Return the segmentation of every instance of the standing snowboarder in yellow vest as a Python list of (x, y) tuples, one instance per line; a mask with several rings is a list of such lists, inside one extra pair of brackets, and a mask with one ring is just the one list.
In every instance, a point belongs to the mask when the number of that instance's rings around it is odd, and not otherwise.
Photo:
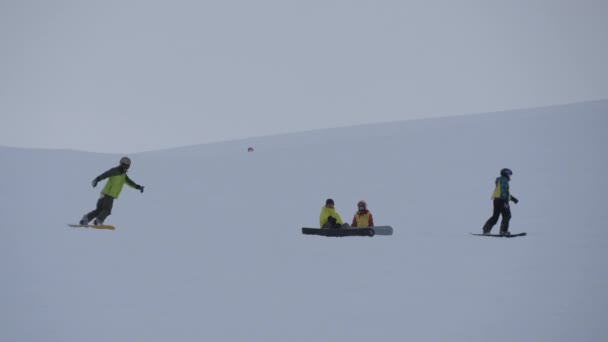
[(510, 178), (513, 174), (511, 170), (507, 168), (505, 168), (500, 171), (500, 177), (496, 178), (495, 183), (495, 189), (492, 195), (493, 203), (493, 214), (491, 218), (489, 218), (483, 227), (483, 234), (489, 234), (492, 228), (497, 222), (500, 215), (502, 215), (502, 219), (500, 227), (500, 235), (510, 235), (509, 229), (509, 222), (511, 218), (511, 213), (509, 205), (509, 201), (512, 201), (517, 204), (518, 203), (518, 199), (511, 195), (509, 185)]
[(101, 192), (101, 196), (97, 202), (96, 209), (83, 216), (79, 223), (82, 225), (87, 225), (90, 221), (94, 219), (94, 225), (103, 225), (104, 221), (111, 213), (113, 205), (113, 201), (118, 198), (125, 183), (129, 186), (140, 191), (142, 194), (144, 191), (144, 186), (139, 185), (133, 181), (127, 176), (127, 172), (131, 165), (131, 161), (127, 156), (120, 159), (119, 166), (112, 168), (95, 178), (91, 183), (93, 187), (96, 187), (98, 182), (99, 182), (107, 178), (109, 179)]

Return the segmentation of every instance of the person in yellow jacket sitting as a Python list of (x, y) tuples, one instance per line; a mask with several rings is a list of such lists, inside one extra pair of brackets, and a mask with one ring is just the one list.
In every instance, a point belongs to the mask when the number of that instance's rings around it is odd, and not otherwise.
[(334, 207), (334, 203), (333, 199), (327, 199), (325, 206), (322, 207), (320, 215), (320, 228), (337, 228), (348, 227), (348, 224), (344, 224), (340, 216), (336, 211)]
[(367, 205), (365, 201), (362, 200), (357, 203), (358, 211), (354, 215), (351, 226), (354, 227), (359, 227), (363, 228), (366, 227), (374, 227), (373, 218), (372, 213), (367, 209)]

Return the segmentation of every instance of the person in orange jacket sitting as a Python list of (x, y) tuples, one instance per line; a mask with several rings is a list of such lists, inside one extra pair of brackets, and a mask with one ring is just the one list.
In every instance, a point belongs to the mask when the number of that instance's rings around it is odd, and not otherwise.
[(367, 205), (365, 201), (362, 200), (357, 203), (358, 211), (354, 215), (353, 220), (351, 226), (354, 227), (374, 227), (373, 218), (372, 213), (367, 209)]

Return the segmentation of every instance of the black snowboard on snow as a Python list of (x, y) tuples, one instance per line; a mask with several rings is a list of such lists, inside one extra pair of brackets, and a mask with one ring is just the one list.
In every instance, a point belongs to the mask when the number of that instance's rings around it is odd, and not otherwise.
[(375, 232), (373, 228), (318, 228), (308, 228), (304, 227), (302, 230), (302, 234), (307, 235), (317, 235), (329, 237), (334, 237), (357, 236), (367, 236), (371, 237), (375, 235)]
[(513, 234), (508, 235), (492, 234), (485, 234), (469, 233), (472, 235), (479, 236), (498, 237), (512, 238), (514, 237), (525, 236), (528, 234), (524, 232), (522, 233)]

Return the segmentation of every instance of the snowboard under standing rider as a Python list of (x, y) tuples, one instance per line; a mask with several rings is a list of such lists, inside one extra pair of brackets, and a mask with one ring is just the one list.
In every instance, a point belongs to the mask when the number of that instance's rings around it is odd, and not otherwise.
[(513, 174), (511, 170), (507, 168), (505, 168), (500, 171), (500, 177), (496, 178), (495, 183), (495, 189), (492, 195), (493, 203), (493, 214), (491, 218), (489, 218), (483, 227), (483, 233), (488, 235), (495, 224), (496, 224), (500, 215), (502, 215), (502, 219), (500, 227), (500, 235), (510, 235), (509, 228), (509, 222), (511, 218), (511, 213), (509, 205), (509, 201), (512, 201), (517, 204), (519, 200), (510, 194), (509, 184), (510, 178)]
[(101, 192), (101, 195), (96, 205), (96, 209), (85, 215), (80, 221), (80, 225), (87, 225), (90, 221), (94, 219), (94, 225), (103, 225), (104, 220), (111, 214), (114, 200), (117, 199), (120, 194), (125, 183), (129, 186), (140, 191), (142, 194), (144, 191), (144, 186), (139, 185), (132, 180), (127, 176), (127, 172), (131, 165), (131, 161), (127, 156), (120, 159), (119, 166), (112, 168), (95, 178), (91, 183), (93, 187), (96, 187), (99, 182), (107, 178), (108, 180)]

